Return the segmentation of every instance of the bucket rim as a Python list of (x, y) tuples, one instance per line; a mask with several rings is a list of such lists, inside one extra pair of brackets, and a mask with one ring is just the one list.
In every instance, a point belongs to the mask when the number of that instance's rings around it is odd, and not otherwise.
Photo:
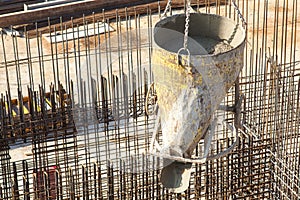
[[(218, 57), (237, 50), (238, 49), (239, 49), (246, 45), (245, 44), (247, 39), (247, 33), (246, 35), (247, 30), (242, 25), (231, 18), (211, 13), (191, 13), (191, 15), (202, 15), (211, 16), (224, 19), (231, 23), (233, 23), (239, 27), (242, 32), (243, 40), (235, 47), (227, 51), (222, 52), (215, 54), (202, 54), (204, 55), (196, 54), (191, 54), (191, 57), (202, 57), (200, 58)], [(179, 16), (183, 16), (186, 14), (184, 13), (180, 13), (165, 17), (159, 20), (155, 25), (153, 31), (153, 39), (154, 44), (162, 48), (160, 45), (155, 42), (155, 36), (157, 28), (162, 28), (158, 26), (161, 25), (168, 20)], [(167, 51), (171, 54), (177, 55), (177, 52)]]

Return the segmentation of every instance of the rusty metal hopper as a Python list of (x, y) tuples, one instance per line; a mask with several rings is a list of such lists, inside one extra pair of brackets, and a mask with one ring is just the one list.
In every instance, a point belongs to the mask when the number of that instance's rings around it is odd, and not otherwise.
[[(159, 149), (160, 153), (163, 157), (171, 159), (165, 164), (167, 165), (174, 160), (185, 162), (205, 162), (208, 155), (204, 153), (200, 159), (190, 160), (193, 151), (201, 138), (206, 137), (205, 153), (208, 152), (212, 136), (206, 134), (213, 134), (213, 131), (208, 131), (208, 127), (212, 123), (213, 119), (212, 115), (217, 109), (224, 98), (229, 88), (233, 85), (239, 74), (243, 66), (243, 56), (245, 41), (245, 32), (244, 28), (235, 22), (227, 18), (216, 15), (208, 14), (193, 13), (190, 17), (189, 32), (189, 36), (187, 46), (187, 50), (182, 48), (184, 41), (184, 32), (186, 15), (180, 14), (165, 18), (156, 24), (154, 31), (154, 41), (156, 45), (153, 52), (153, 68), (154, 80), (157, 93), (159, 111), (157, 120), (160, 120), (160, 125), (155, 128), (161, 127), (163, 140), (162, 145)], [(173, 170), (163, 170), (162, 177), (174, 176), (167, 173)], [(189, 185), (182, 183), (186, 187), (174, 192), (183, 192)], [(170, 185), (167, 181), (164, 185)], [(187, 176), (191, 173), (186, 172)], [(174, 187), (178, 189), (179, 185)]]
[(243, 27), (231, 20), (217, 15), (207, 14), (193, 13), (190, 19), (189, 38), (187, 47), (189, 51), (181, 51), (184, 36), (185, 18), (185, 14), (180, 14), (165, 18), (156, 24), (154, 31), (154, 41), (156, 45), (154, 49), (152, 59), (154, 64), (153, 71), (158, 100), (159, 114), (163, 138), (163, 144), (160, 151), (163, 154), (178, 157), (190, 158), (193, 150), (199, 140), (204, 137), (211, 122), (213, 113), (216, 111), (228, 90), (234, 83), (238, 76), (243, 66), (243, 56), (245, 41), (245, 31)]

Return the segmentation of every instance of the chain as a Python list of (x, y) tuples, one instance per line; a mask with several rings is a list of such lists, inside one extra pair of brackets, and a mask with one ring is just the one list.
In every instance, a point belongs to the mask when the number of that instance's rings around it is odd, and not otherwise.
[(172, 2), (172, 0), (168, 0), (168, 1), (163, 14), (161, 15), (164, 17), (166, 17), (168, 10), (170, 10)]
[(188, 37), (189, 31), (190, 15), (191, 5), (190, 0), (187, 0), (186, 12), (185, 26), (184, 35), (183, 47), (178, 50), (177, 55), (177, 61), (179, 64), (180, 53), (181, 51), (185, 51), (186, 52), (188, 57), (187, 62), (187, 68), (188, 73), (192, 73), (192, 70), (190, 66), (190, 52), (187, 46), (188, 46)]
[(238, 15), (242, 22), (244, 27), (247, 26), (247, 23), (241, 12), (238, 7), (236, 3), (236, 0), (232, 0), (232, 3), (234, 7), (237, 12)]
[(185, 25), (184, 38), (183, 48), (186, 50), (187, 50), (188, 38), (189, 30), (190, 16), (190, 12), (191, 4), (190, 0), (187, 0), (186, 13)]
[[(190, 15), (191, 4), (190, 0), (187, 0), (186, 13), (185, 25), (184, 38), (183, 46), (184, 50), (187, 50), (188, 36), (189, 31)], [(161, 15), (164, 17), (166, 17), (167, 13), (170, 9), (171, 8), (172, 0), (168, 0), (168, 1), (163, 14)]]

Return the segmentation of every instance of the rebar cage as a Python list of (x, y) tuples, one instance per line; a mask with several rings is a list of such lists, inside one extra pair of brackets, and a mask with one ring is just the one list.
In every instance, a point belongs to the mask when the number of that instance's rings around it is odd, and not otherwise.
[[(299, 153), (300, 77), (299, 56), (295, 54), (299, 48), (298, 5), (297, 0), (252, 1), (240, 0), (236, 2), (247, 23), (247, 39), (244, 68), (241, 72), (237, 85), (231, 89), (223, 101), (224, 105), (234, 105), (238, 98), (237, 94), (243, 94), (245, 98), (241, 107), (241, 126), (239, 130), (240, 142), (233, 152), (221, 158), (194, 165), (188, 190), (180, 194), (174, 194), (162, 187), (159, 177), (162, 159), (148, 155), (155, 115), (145, 113), (145, 107), (151, 109), (151, 105), (145, 105), (148, 90), (153, 81), (151, 55), (153, 47), (152, 36), (152, 28), (159, 19), (166, 2), (159, 2), (83, 16), (81, 19), (53, 19), (31, 25), (10, 27), (22, 33), (23, 37), (8, 36), (2, 29), (0, 43), (1, 102), (0, 111), (0, 199), (296, 199), (300, 199), (299, 180)], [(192, 1), (193, 8), (198, 12), (211, 13), (225, 16), (240, 21), (237, 12), (229, 1)], [(222, 127), (218, 127), (210, 151), (212, 155), (228, 148), (234, 141), (234, 135)], [(227, 122), (234, 122), (234, 117), (232, 113), (218, 111), (214, 115), (223, 117)], [(200, 142), (194, 153), (198, 154), (202, 151), (203, 141)], [(173, 8), (172, 12), (181, 12), (181, 4), (178, 9)], [(162, 141), (159, 135), (157, 141)]]

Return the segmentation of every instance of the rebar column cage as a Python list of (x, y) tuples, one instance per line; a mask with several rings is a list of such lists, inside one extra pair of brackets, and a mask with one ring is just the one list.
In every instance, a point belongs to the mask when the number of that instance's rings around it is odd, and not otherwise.
[[(213, 114), (228, 122), (239, 124), (239, 145), (228, 155), (193, 166), (189, 188), (181, 194), (175, 194), (162, 187), (159, 176), (162, 165), (161, 158), (148, 155), (155, 115), (145, 113), (147, 94), (153, 79), (151, 57), (153, 49), (152, 27), (159, 19), (166, 2), (157, 2), (84, 16), (80, 19), (64, 17), (43, 21), (33, 24), (15, 26), (1, 30), (0, 46), (0, 77), (0, 199), (300, 199), (299, 179), (300, 81), (299, 52), (299, 8), (297, 0), (252, 1), (239, 0), (235, 1), (248, 23), (244, 67), (239, 76), (238, 84), (230, 89), (222, 103), (225, 107)], [(218, 14), (239, 21), (238, 13), (229, 1), (192, 1), (192, 6), (197, 12)], [(216, 127), (209, 154), (213, 155), (223, 151), (233, 144), (235, 136), (221, 124)], [(241, 94), (244, 98), (240, 103), (240, 116), (236, 117), (230, 112), (223, 112), (224, 108), (232, 109)], [(174, 1), (171, 12), (182, 12), (183, 5)], [(194, 152), (195, 156), (201, 154), (204, 141), (200, 141)], [(17, 30), (23, 37), (10, 36), (5, 30)], [(156, 141), (161, 142), (161, 137), (159, 133)]]

